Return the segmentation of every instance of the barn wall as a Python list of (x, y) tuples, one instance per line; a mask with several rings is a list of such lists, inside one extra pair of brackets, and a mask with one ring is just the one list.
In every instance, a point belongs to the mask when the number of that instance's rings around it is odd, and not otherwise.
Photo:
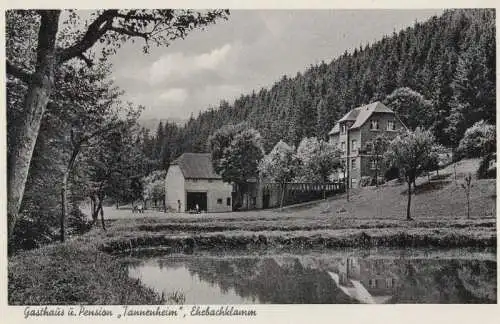
[(181, 202), (181, 212), (185, 211), (186, 201), (185, 193), (184, 178), (181, 170), (178, 165), (171, 165), (168, 170), (165, 183), (166, 187), (165, 193), (166, 197), (165, 196), (166, 206), (167, 210), (178, 210), (178, 200), (182, 201)]

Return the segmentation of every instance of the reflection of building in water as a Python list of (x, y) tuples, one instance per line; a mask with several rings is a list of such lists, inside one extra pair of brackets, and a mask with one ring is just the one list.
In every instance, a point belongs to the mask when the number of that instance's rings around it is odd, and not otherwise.
[(338, 284), (344, 291), (360, 301), (365, 302), (383, 303), (389, 300), (394, 294), (398, 282), (396, 277), (391, 271), (390, 267), (381, 260), (360, 260), (356, 258), (348, 258), (339, 262), (338, 269), (338, 273), (331, 277), (336, 281), (338, 275)]

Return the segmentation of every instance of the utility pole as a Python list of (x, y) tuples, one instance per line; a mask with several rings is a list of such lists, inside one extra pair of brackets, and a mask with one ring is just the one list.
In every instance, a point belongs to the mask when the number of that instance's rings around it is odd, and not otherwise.
[(350, 181), (350, 169), (349, 158), (350, 152), (349, 133), (349, 129), (350, 125), (346, 122), (345, 121), (346, 141), (346, 171), (347, 169), (346, 176), (346, 193), (347, 201), (349, 201)]

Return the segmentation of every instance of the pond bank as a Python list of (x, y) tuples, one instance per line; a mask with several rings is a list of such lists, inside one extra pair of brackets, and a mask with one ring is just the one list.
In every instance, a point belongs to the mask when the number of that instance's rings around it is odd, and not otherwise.
[(145, 235), (138, 235), (131, 238), (127, 237), (109, 241), (99, 246), (100, 250), (110, 253), (119, 253), (130, 250), (159, 247), (169, 249), (176, 252), (190, 252), (197, 250), (225, 249), (230, 250), (251, 250), (291, 248), (296, 249), (333, 248), (357, 248), (390, 247), (406, 248), (411, 247), (429, 247), (444, 248), (475, 247), (479, 248), (496, 247), (496, 234), (494, 228), (468, 229), (447, 228), (443, 229), (427, 228), (411, 229), (388, 228), (384, 229), (370, 229), (366, 230), (358, 229), (304, 231), (271, 231), (258, 233), (243, 231), (233, 231), (186, 235), (168, 235), (156, 233)]
[(143, 286), (140, 281), (129, 278), (126, 265), (118, 258), (98, 250), (95, 245), (82, 246), (80, 242), (74, 241), (61, 244), (54, 244), (35, 250), (23, 252), (9, 258), (8, 271), (8, 305), (54, 305), (89, 304), (93, 305), (114, 304), (120, 305), (127, 304), (160, 304), (164, 303), (163, 297), (151, 289)]

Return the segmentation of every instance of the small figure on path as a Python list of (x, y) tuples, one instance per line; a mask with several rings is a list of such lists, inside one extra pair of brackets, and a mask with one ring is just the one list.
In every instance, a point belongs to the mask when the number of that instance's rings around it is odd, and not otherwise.
[(196, 209), (196, 213), (199, 213), (200, 211), (199, 206), (197, 203), (195, 207)]
[(179, 200), (177, 201), (178, 205), (178, 211), (180, 214), (181, 210), (181, 201)]
[(140, 214), (144, 213), (144, 209), (142, 205), (142, 203), (139, 203), (133, 207), (132, 212), (136, 212)]

